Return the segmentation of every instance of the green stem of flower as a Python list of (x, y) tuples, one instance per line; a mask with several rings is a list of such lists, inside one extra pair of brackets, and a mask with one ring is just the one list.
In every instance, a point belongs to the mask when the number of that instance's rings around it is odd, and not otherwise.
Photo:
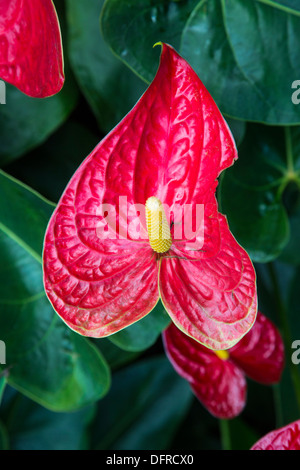
[(220, 426), (220, 430), (222, 447), (223, 450), (231, 450), (231, 446), (230, 431), (229, 424), (228, 420), (224, 419), (220, 419), (219, 422)]
[(284, 425), (284, 421), (282, 403), (281, 393), (280, 386), (279, 384), (274, 384), (273, 387), (273, 393), (275, 406), (276, 414), (276, 428), (280, 428)]
[[(282, 298), (280, 290), (280, 286), (277, 277), (276, 272), (272, 263), (269, 263), (268, 266), (269, 270), (269, 274), (273, 285), (273, 294), (275, 298), (280, 324), (280, 328), (282, 333), (285, 350), (286, 354), (290, 351), (292, 342), (292, 337), (288, 320), (287, 310), (284, 302)], [(300, 377), (297, 366), (290, 360), (286, 360), (289, 367), (294, 389), (295, 394), (299, 411), (300, 413)]]
[(285, 127), (284, 129), (285, 135), (286, 158), (287, 158), (287, 169), (290, 174), (294, 173), (294, 163), (293, 152), (292, 143), (291, 132), (289, 127)]

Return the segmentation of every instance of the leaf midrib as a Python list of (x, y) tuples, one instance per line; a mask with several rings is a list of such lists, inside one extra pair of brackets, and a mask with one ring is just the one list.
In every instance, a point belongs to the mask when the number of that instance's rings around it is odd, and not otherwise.
[(272, 0), (255, 0), (258, 2), (266, 5), (277, 9), (286, 12), (284, 13), (292, 14), (292, 15), (300, 17), (300, 11), (295, 10), (289, 7), (276, 3)]

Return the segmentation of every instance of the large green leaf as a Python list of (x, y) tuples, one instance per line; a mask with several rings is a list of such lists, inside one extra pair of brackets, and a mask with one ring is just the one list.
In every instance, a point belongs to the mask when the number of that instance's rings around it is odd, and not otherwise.
[[(100, 127), (105, 133), (115, 126), (134, 105), (145, 89), (145, 84), (114, 56), (102, 37), (99, 22), (100, 13), (104, 0), (67, 0), (67, 10), (69, 45), (69, 54), (72, 67), (81, 89), (95, 114)], [(127, 2), (121, 2), (121, 7)]]
[(40, 99), (36, 98), (31, 98), (25, 95), (17, 89), (10, 85), (6, 85), (6, 105), (0, 106), (0, 165), (3, 165), (21, 156), (31, 149), (39, 145), (64, 122), (74, 108), (77, 102), (78, 94), (77, 89), (71, 81), (67, 80), (65, 85), (60, 93), (49, 98)]
[(271, 6), (275, 8), (282, 9), (283, 11), (287, 11), (290, 12), (294, 14), (300, 13), (300, 8), (299, 1), (297, 0), (257, 0), (264, 4)]
[(299, 30), (300, 26), (300, 17), (294, 10), (289, 11), (278, 8), (277, 2), (262, 2), (250, 0), (212, 0), (199, 2), (189, 19), (182, 36), (181, 52), (194, 68), (224, 113), (237, 118), (276, 124), (300, 123), (300, 109), (291, 102), (292, 82), (297, 79), (300, 68), (300, 57), (297, 52), (300, 46)]
[(299, 186), (300, 176), (300, 127), (286, 128), (285, 133), (275, 128), (268, 128), (257, 125), (250, 125), (242, 144), (239, 149), (239, 158), (233, 167), (226, 171), (220, 182), (219, 200), (222, 212), (227, 215), (231, 229), (238, 241), (248, 252), (255, 262), (266, 262), (276, 258), (282, 251), (289, 241), (290, 231), (287, 210), (284, 204), (283, 195), (290, 182), (295, 181)]
[(73, 118), (69, 118), (54, 134), (49, 137), (45, 143), (34, 149), (21, 159), (13, 162), (5, 167), (5, 170), (24, 182), (44, 196), (52, 201), (57, 202), (61, 196), (68, 182), (77, 168), (98, 143), (101, 136), (97, 134)]
[(168, 360), (164, 357), (154, 357), (125, 368), (114, 375), (111, 389), (108, 395), (99, 403), (98, 414), (92, 429), (93, 437), (93, 447), (99, 449), (135, 450), (164, 449), (169, 447), (176, 430), (187, 412), (193, 396), (187, 382), (180, 378), (172, 368)]
[(24, 396), (10, 388), (6, 392), (5, 402), (1, 410), (1, 417), (6, 429), (6, 433), (9, 438), (9, 448), (12, 450), (85, 450), (89, 448), (89, 435), (88, 428), (94, 416), (95, 408), (95, 404), (78, 411), (71, 413), (56, 413), (46, 409)]
[(118, 369), (126, 364), (133, 362), (140, 354), (139, 350), (135, 352), (133, 351), (127, 351), (123, 348), (121, 349), (111, 341), (107, 338), (102, 338), (100, 339), (92, 338), (93, 343), (98, 347), (105, 358), (111, 369), (114, 370)]
[(152, 80), (156, 70), (158, 61), (158, 53), (151, 48), (156, 41), (165, 41), (174, 46), (192, 66), (214, 98), (223, 113), (235, 118), (272, 124), (291, 124), (300, 123), (300, 108), (292, 102), (292, 83), (299, 78), (300, 58), (298, 51), (300, 47), (300, 40), (298, 32), (300, 28), (300, 12), (296, 2), (288, 1), (279, 2), (268, 0), (216, 0), (186, 1), (182, 2), (151, 0), (134, 2), (113, 0), (106, 0), (102, 14), (102, 29), (106, 40), (114, 52), (131, 68), (140, 76), (148, 82)]
[(101, 24), (104, 37), (114, 52), (118, 56), (143, 79), (148, 82), (152, 80), (158, 66), (159, 48), (153, 49), (153, 45), (159, 41), (166, 42), (178, 49), (183, 28), (192, 10), (198, 2), (195, 0), (175, 1), (162, 0), (139, 0), (135, 1), (127, 0), (121, 2), (118, 0), (106, 0), (101, 16)]
[(104, 360), (95, 346), (69, 329), (55, 313), (45, 295), (43, 287), (41, 260), (43, 238), (47, 222), (54, 207), (39, 195), (2, 172), (0, 172), (0, 241), (0, 323), (1, 339), (6, 343), (6, 364), (1, 367), (6, 369), (8, 383), (42, 405), (56, 411), (66, 411), (79, 408), (95, 401), (105, 394), (109, 385), (109, 370)]
[(111, 342), (123, 349), (127, 351), (141, 351), (147, 349), (154, 344), (162, 331), (167, 327), (171, 320), (160, 300), (159, 301), (155, 308), (144, 318), (130, 326), (108, 337)]

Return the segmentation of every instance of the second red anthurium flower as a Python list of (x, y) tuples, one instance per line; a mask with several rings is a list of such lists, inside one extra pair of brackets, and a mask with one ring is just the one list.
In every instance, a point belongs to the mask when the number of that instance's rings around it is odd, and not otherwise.
[(226, 218), (219, 213), (215, 193), (219, 172), (232, 165), (237, 156), (236, 147), (230, 131), (214, 101), (189, 64), (170, 46), (163, 44), (160, 65), (153, 81), (136, 105), (124, 118), (98, 145), (79, 167), (66, 189), (49, 223), (44, 243), (44, 280), (46, 293), (56, 311), (72, 329), (83, 335), (95, 337), (108, 336), (141, 319), (153, 309), (160, 298), (172, 320), (183, 332), (212, 349), (226, 349), (231, 347), (247, 333), (254, 323), (257, 311), (256, 280), (254, 269), (248, 255), (239, 245), (230, 232)]
[(183, 333), (172, 324), (163, 332), (163, 340), (167, 356), (177, 372), (189, 382), (193, 391), (201, 403), (216, 417), (225, 419), (234, 418), (241, 413), (246, 403), (247, 386), (246, 381), (246, 376), (260, 383), (268, 385), (280, 382), (280, 380), (284, 365), (284, 346), (280, 333), (274, 324), (259, 311), (253, 328), (233, 347), (228, 350), (213, 351), (205, 347)]
[(59, 21), (52, 0), (0, 0), (0, 78), (13, 85), (27, 95), (37, 98), (43, 98), (51, 96), (59, 92), (64, 84), (63, 53)]
[(289, 450), (300, 450), (300, 420), (298, 420), (285, 425), (278, 429), (273, 430), (268, 433), (256, 442), (251, 448), (251, 450)]

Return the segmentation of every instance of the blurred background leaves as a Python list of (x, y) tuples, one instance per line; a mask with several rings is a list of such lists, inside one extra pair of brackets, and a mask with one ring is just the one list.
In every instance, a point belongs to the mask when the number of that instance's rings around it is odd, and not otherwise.
[[(0, 310), (0, 339), (6, 342), (7, 362), (0, 366), (0, 449), (222, 449), (225, 428), (232, 449), (247, 449), (266, 432), (300, 417), (299, 365), (291, 364), (291, 342), (300, 338), (299, 276), (300, 262), (300, 107), (292, 102), (292, 83), (300, 78), (300, 8), (297, 0), (105, 0), (56, 0), (64, 47), (66, 83), (59, 95), (42, 100), (29, 98), (11, 86), (7, 86), (6, 105), (0, 105)], [(260, 310), (274, 321), (284, 336), (286, 351), (286, 366), (279, 386), (268, 387), (249, 381), (247, 404), (242, 414), (224, 426), (211, 416), (192, 395), (186, 383), (173, 371), (164, 354), (160, 334), (170, 321), (160, 303), (148, 317), (109, 338), (98, 340), (83, 338), (67, 328), (54, 312), (43, 291), (41, 262), (43, 238), (47, 222), (64, 188), (79, 165), (95, 146), (135, 104), (152, 79), (158, 67), (160, 49), (152, 47), (158, 40), (169, 43), (190, 62), (224, 114), (233, 133), (239, 150), (239, 160), (221, 175), (218, 191), (219, 208), (227, 217), (235, 237), (247, 250), (256, 268)]]

